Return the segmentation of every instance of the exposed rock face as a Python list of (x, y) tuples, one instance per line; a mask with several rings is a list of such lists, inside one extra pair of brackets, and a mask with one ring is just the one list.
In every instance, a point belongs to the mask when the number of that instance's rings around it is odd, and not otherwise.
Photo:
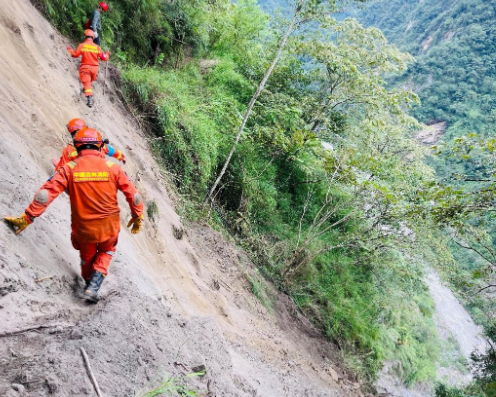
[[(436, 272), (431, 269), (426, 275), (425, 280), (435, 304), (434, 319), (439, 337), (443, 343), (441, 354), (441, 361), (438, 365), (438, 379), (453, 385), (463, 386), (472, 380), (471, 374), (467, 371), (462, 370), (463, 363), (468, 361), (472, 352), (484, 352), (488, 347), (482, 336), (482, 328), (474, 323), (470, 315), (460, 303), (449, 288), (444, 286)], [(394, 397), (430, 397), (433, 393), (433, 384), (420, 384), (411, 389), (405, 388), (394, 374), (394, 362), (386, 362), (385, 366), (381, 372), (378, 384), (378, 390)]]
[(434, 145), (440, 140), (444, 133), (447, 127), (447, 122), (441, 121), (429, 125), (418, 134), (416, 138), (422, 144), (428, 146)]

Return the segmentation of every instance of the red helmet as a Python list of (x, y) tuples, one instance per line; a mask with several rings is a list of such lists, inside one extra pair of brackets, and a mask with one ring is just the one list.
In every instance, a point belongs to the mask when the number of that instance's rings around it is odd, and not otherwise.
[(103, 2), (100, 2), (99, 5), (105, 12), (108, 12), (109, 7), (107, 3)]
[(87, 128), (86, 124), (84, 120), (77, 118), (73, 118), (75, 119), (72, 119), (68, 122), (67, 127), (68, 131), (73, 135), (79, 130), (86, 128)]
[(93, 39), (95, 38), (95, 34), (94, 34), (93, 30), (89, 29), (86, 29), (84, 32), (84, 36), (87, 37), (92, 37)]
[(74, 145), (78, 148), (84, 145), (94, 145), (100, 148), (103, 144), (103, 140), (101, 134), (97, 130), (90, 128), (86, 128), (81, 130), (77, 131), (74, 137)]

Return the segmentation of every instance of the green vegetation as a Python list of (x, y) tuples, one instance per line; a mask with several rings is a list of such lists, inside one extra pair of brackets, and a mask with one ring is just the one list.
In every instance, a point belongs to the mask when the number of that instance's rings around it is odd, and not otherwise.
[(496, 10), (489, 0), (453, 0), (422, 2), (418, 0), (406, 2), (399, 0), (391, 0), (386, 2), (375, 4), (358, 18), (366, 24), (375, 26), (383, 30), (387, 38), (402, 49), (414, 54), (417, 60), (397, 82), (412, 84), (422, 101), (422, 106), (415, 109), (414, 114), (422, 122), (446, 121), (448, 125), (446, 140), (470, 132), (477, 132), (483, 134), (494, 134), (495, 82), (496, 62), (493, 56), (496, 50), (494, 24)]
[(146, 202), (147, 217), (153, 222), (157, 221), (159, 217), (159, 210), (157, 204), (155, 200), (151, 200)]
[[(158, 383), (158, 385), (154, 386), (152, 390), (145, 392), (140, 392), (139, 397), (193, 397), (201, 395), (182, 384), (185, 382), (175, 378), (168, 375)], [(187, 377), (198, 376), (204, 373), (192, 373), (194, 374), (187, 375)]]
[[(494, 28), (495, 8), (492, 2), (484, 0), (434, 1), (429, 2), (393, 0), (372, 5), (366, 12), (356, 14), (363, 23), (380, 27), (392, 42), (416, 55), (417, 61), (402, 75), (391, 79), (392, 85), (405, 84), (416, 88), (423, 104), (412, 113), (425, 123), (447, 122), (447, 129), (431, 161), (437, 171), (438, 181), (429, 189), (434, 204), (431, 210), (437, 223), (441, 226), (453, 257), (444, 271), (476, 321), (484, 326), (488, 340), (496, 341), (494, 316), (496, 309), (493, 296), (494, 275), (495, 263), (496, 223), (494, 218), (496, 181), (494, 126), (496, 64), (494, 59), (496, 32)], [(453, 396), (475, 395), (469, 388), (480, 387), (485, 396), (495, 396), (496, 357), (492, 348), (484, 355), (474, 355), (473, 368), (477, 383), (464, 391), (447, 389), (437, 394)]]
[(265, 283), (267, 282), (261, 278), (257, 273), (256, 275), (252, 276), (248, 275), (246, 276), (248, 281), (250, 285), (251, 291), (255, 296), (269, 312), (273, 312), (273, 302), (271, 298), (268, 293)]
[[(435, 379), (435, 363), (439, 355), (439, 346), (432, 318), (433, 304), (421, 277), (424, 261), (444, 260), (450, 256), (429, 207), (434, 171), (423, 163), (425, 153), (414, 140), (420, 125), (406, 112), (419, 98), (406, 88), (388, 89), (383, 78), (402, 74), (414, 59), (388, 43), (378, 29), (366, 29), (353, 19), (339, 21), (321, 13), (322, 2), (316, 0), (306, 15), (319, 29), (300, 29), (290, 40), (256, 105), (225, 175), (213, 198), (221, 211), (212, 213), (211, 222), (222, 222), (234, 234), (261, 270), (277, 287), (289, 293), (300, 308), (328, 338), (337, 344), (362, 381), (374, 381), (384, 359), (394, 360), (399, 377), (407, 384)], [(286, 21), (270, 21), (253, 0), (232, 3), (226, 0), (166, 3), (156, 0), (115, 3), (113, 11), (103, 17), (103, 40), (120, 61), (126, 97), (140, 111), (153, 136), (152, 147), (157, 157), (172, 174), (179, 192), (189, 200), (182, 208), (201, 208), (193, 216), (202, 214), (203, 200), (228, 155), (247, 105), (275, 55)], [(93, 6), (90, 1), (44, 0), (38, 5), (63, 32), (75, 38), (81, 36), (81, 24)], [(251, 280), (252, 291), (263, 300), (263, 291), (258, 280)], [(341, 2), (329, 1), (326, 6), (334, 7)]]
[(465, 390), (460, 389), (455, 387), (449, 387), (443, 384), (438, 384), (435, 389), (436, 397), (484, 397), (484, 395), (481, 391), (476, 388), (470, 387)]

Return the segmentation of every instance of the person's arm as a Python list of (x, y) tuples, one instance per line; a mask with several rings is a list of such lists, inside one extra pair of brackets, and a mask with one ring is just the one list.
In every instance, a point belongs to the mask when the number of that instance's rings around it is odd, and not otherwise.
[(55, 174), (39, 189), (30, 205), (25, 210), (25, 212), (18, 217), (5, 217), (4, 220), (12, 226), (16, 234), (18, 234), (28, 227), (33, 222), (35, 218), (41, 215), (48, 207), (54, 199), (60, 195), (68, 186), (68, 174), (70, 168), (66, 164), (60, 171)]
[(141, 196), (136, 188), (133, 183), (128, 176), (117, 164), (113, 164), (111, 168), (115, 173), (115, 178), (118, 189), (122, 191), (130, 208), (133, 217), (140, 217), (143, 213), (143, 201)]
[(131, 232), (136, 235), (141, 230), (143, 221), (143, 199), (134, 185), (127, 175), (116, 163), (111, 168), (113, 171), (118, 189), (122, 191), (131, 210), (132, 217), (127, 226), (128, 227), (132, 227)]
[(71, 169), (69, 165), (65, 165), (56, 173), (39, 189), (30, 205), (26, 208), (25, 213), (33, 220), (37, 217), (41, 216), (48, 207), (53, 201), (56, 198), (67, 189), (68, 185), (70, 169)]
[(110, 144), (106, 144), (103, 149), (105, 153), (107, 156), (115, 158), (125, 164), (126, 162), (124, 154), (120, 150), (116, 149), (112, 146)]
[(78, 154), (76, 150), (72, 145), (67, 145), (64, 149), (58, 163), (55, 166), (55, 172), (59, 171), (66, 163), (77, 158)]
[(103, 61), (108, 61), (110, 56), (109, 50), (104, 53), (102, 49), (99, 47), (98, 46), (99, 50), (99, 58)]
[(79, 58), (77, 57), (81, 56), (82, 52), (81, 53), (82, 44), (80, 44), (77, 48), (76, 50), (71, 49), (73, 48), (68, 47), (67, 49), (70, 55), (74, 58)]

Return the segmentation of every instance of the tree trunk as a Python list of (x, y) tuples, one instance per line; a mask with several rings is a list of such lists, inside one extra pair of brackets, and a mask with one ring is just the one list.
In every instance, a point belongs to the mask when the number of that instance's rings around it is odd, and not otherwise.
[(206, 196), (205, 201), (210, 200), (220, 181), (224, 175), (237, 146), (246, 124), (250, 116), (255, 103), (263, 90), (277, 63), (280, 57), (289, 37), (293, 31), (297, 22), (297, 18), (306, 0), (303, 0), (296, 9), (292, 20), (281, 42), (276, 55), (269, 68), (266, 72), (251, 100), (246, 111), (244, 118), (236, 136), (235, 141), (224, 164), (222, 169), (216, 180)]

